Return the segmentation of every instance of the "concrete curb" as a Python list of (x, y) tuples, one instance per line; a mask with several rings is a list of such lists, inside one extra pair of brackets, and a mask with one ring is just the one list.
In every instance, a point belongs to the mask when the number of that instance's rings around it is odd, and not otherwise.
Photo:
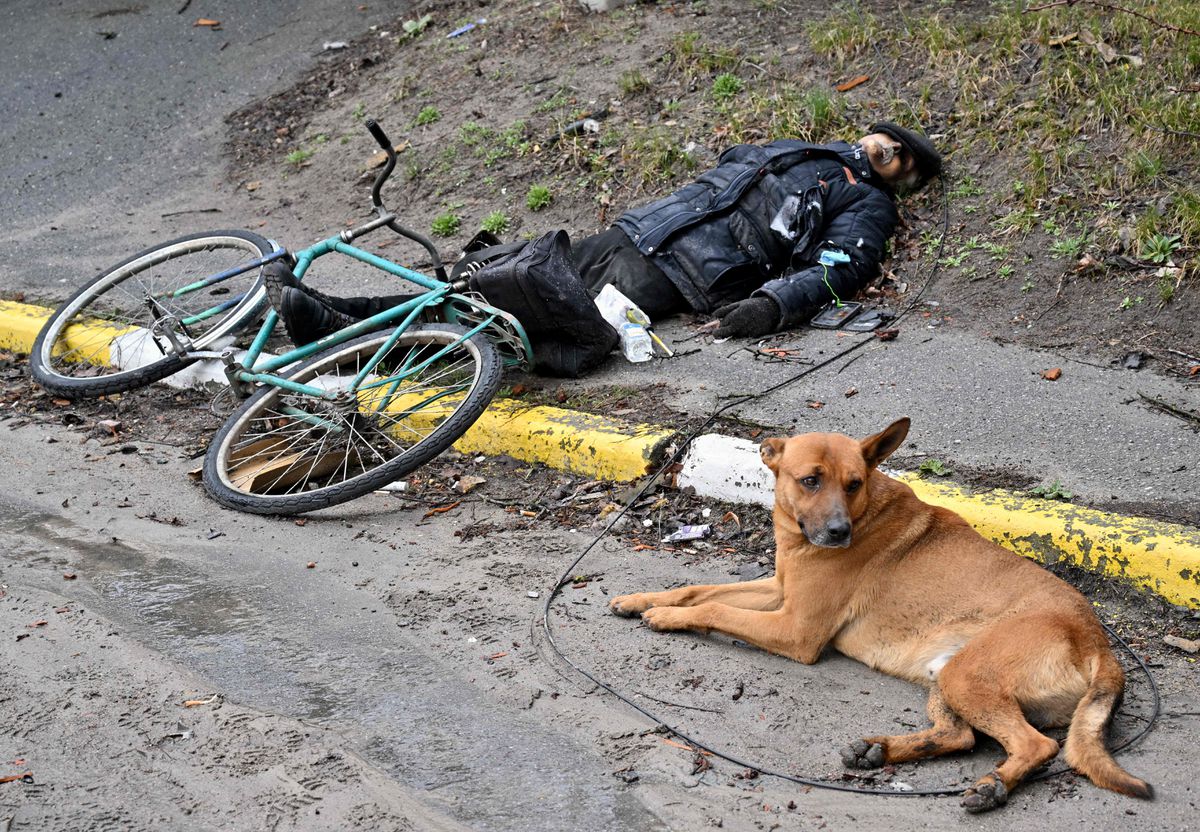
[[(954, 510), (986, 537), (1018, 553), (1049, 564), (1062, 560), (1149, 589), (1172, 603), (1200, 609), (1200, 531), (1184, 526), (1106, 513), (1068, 504), (1030, 499), (1016, 493), (999, 490), (976, 494), (952, 485), (927, 481), (911, 474), (895, 474), (910, 485), (922, 500)], [(511, 400), (496, 400), (454, 447), (466, 453), (504, 454), (595, 479), (630, 481), (646, 474), (665, 458), (668, 445), (679, 436), (676, 430), (660, 426), (632, 424), (615, 419), (545, 406), (527, 406)], [(755, 442), (710, 433), (695, 439), (683, 460), (676, 484), (694, 488), (700, 496), (727, 501), (773, 505), (773, 477), (761, 462)], [(27, 353), (50, 310), (0, 300), (0, 348)], [(202, 361), (168, 381), (178, 386), (225, 380), (218, 361)]]

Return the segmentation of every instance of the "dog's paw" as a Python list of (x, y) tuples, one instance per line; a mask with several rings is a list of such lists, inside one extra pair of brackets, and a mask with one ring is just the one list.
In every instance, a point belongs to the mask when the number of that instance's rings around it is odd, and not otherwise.
[(1007, 804), (1008, 790), (995, 772), (982, 778), (964, 792), (960, 805), (968, 812), (973, 814), (988, 811)]
[(613, 597), (609, 602), (609, 610), (614, 614), (623, 617), (634, 617), (644, 612), (649, 606), (642, 598), (642, 596), (635, 594)]
[(650, 629), (661, 632), (687, 629), (691, 627), (688, 608), (684, 607), (653, 607), (644, 611), (642, 615), (642, 619)]
[(870, 743), (861, 739), (843, 748), (840, 753), (845, 768), (860, 769), (873, 769), (882, 767), (885, 755), (883, 747), (878, 743)]

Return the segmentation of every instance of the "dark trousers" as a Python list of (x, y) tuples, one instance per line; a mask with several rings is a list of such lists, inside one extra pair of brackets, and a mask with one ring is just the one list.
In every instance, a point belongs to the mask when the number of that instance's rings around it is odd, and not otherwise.
[(572, 243), (572, 254), (583, 281), (594, 297), (607, 285), (612, 285), (645, 312), (652, 320), (689, 309), (687, 302), (667, 276), (650, 260), (644, 256), (622, 230), (614, 226), (598, 234), (582, 238)]
[[(685, 299), (666, 275), (639, 251), (623, 231), (616, 227), (572, 242), (571, 252), (583, 282), (594, 297), (607, 285), (612, 285), (639, 307), (653, 320), (690, 309)], [(337, 310), (359, 319), (369, 317), (413, 298), (413, 294), (386, 296), (338, 298), (336, 304)]]

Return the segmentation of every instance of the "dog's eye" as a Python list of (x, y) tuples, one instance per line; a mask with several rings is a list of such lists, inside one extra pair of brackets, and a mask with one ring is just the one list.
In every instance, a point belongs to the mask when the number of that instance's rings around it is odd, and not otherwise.
[(801, 484), (808, 488), (813, 489), (817, 488), (819, 484), (819, 477), (811, 475), (806, 477), (805, 477), (800, 480)]
[(845, 489), (847, 493), (852, 494), (856, 492), (861, 488), (862, 484), (862, 480), (852, 480), (847, 484)]

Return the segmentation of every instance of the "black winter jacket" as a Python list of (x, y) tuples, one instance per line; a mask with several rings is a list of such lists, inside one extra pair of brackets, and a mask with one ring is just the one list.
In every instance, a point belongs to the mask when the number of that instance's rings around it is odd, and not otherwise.
[[(664, 199), (625, 213), (616, 222), (641, 252), (663, 270), (694, 309), (703, 312), (756, 294), (774, 298), (781, 310), (780, 328), (800, 322), (835, 295), (844, 300), (853, 297), (876, 273), (899, 217), (890, 191), (877, 179), (861, 146), (840, 142), (820, 146), (796, 140), (779, 140), (766, 145), (737, 145), (722, 153), (718, 166)], [(824, 267), (818, 261), (824, 251), (842, 252), (850, 261)]]

